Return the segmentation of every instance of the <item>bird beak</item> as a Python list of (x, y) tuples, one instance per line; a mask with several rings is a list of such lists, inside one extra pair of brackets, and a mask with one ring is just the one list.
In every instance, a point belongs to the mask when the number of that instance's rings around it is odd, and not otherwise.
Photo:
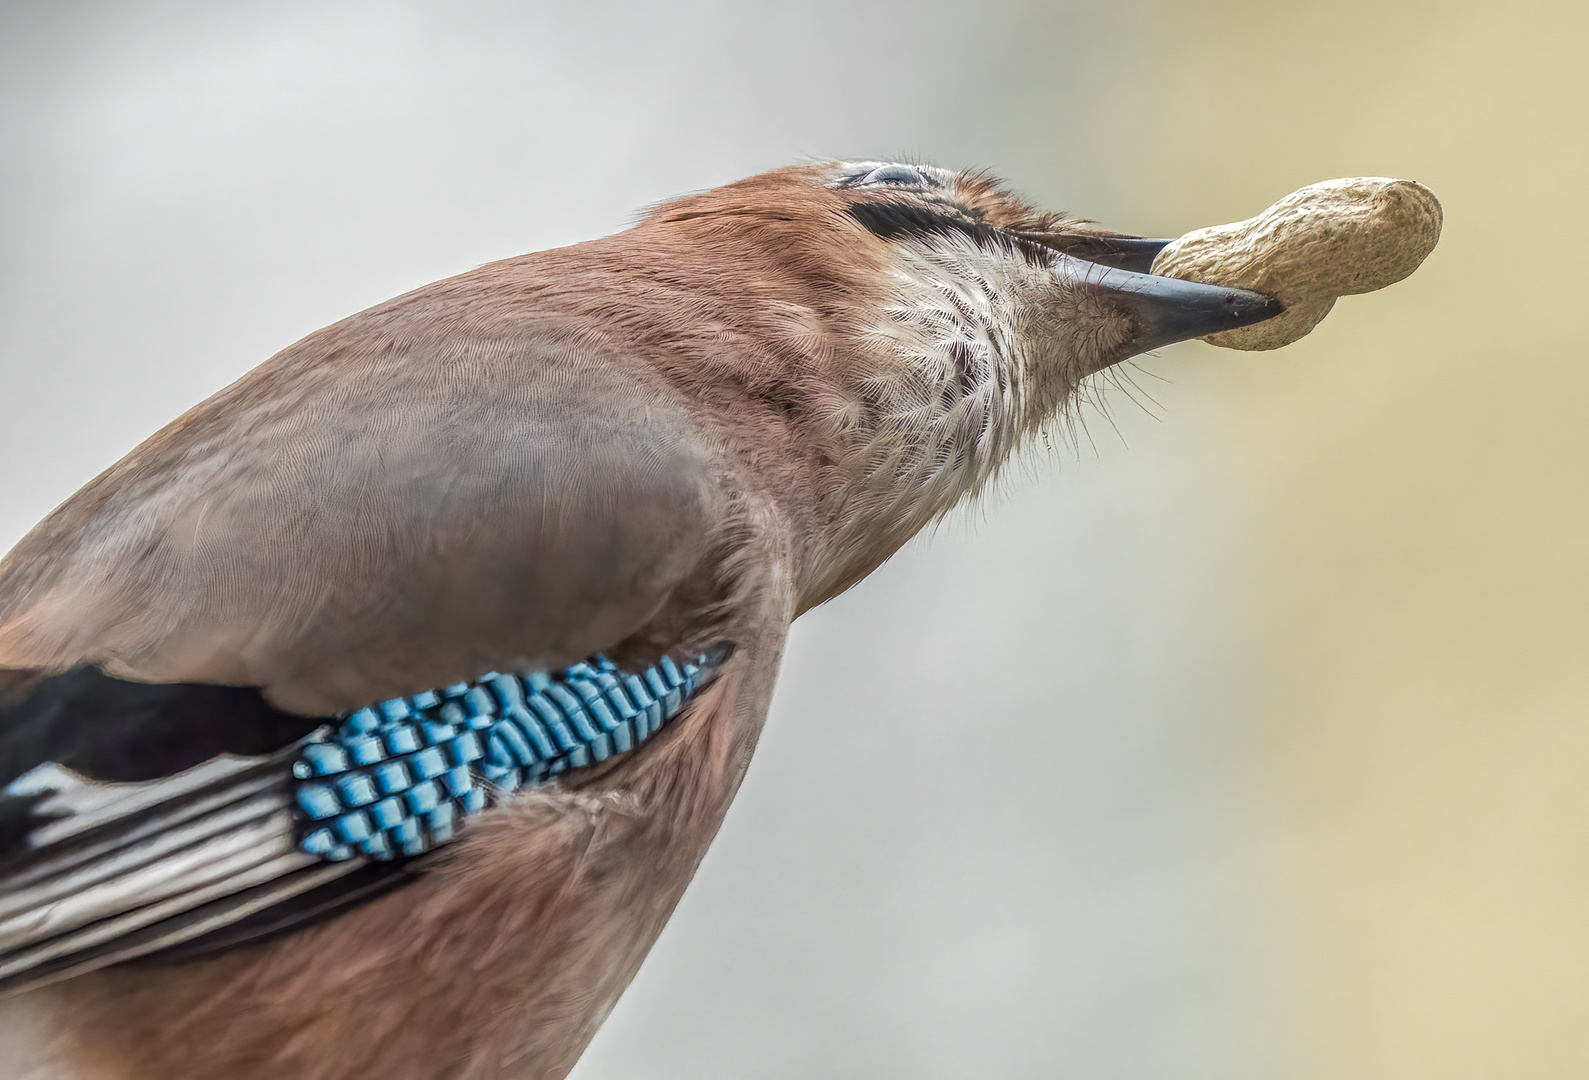
[(1150, 272), (1152, 264), (1159, 252), (1174, 241), (1167, 239), (1155, 239), (1101, 231), (1043, 232), (1016, 230), (1016, 235), (1078, 259), (1104, 266), (1145, 273)]
[(1135, 327), (1122, 346), (1121, 358), (1143, 353), (1174, 343), (1254, 324), (1279, 315), (1284, 309), (1278, 299), (1250, 290), (1199, 283), (1101, 265), (1063, 256), (1056, 271), (1092, 295), (1106, 300), (1128, 317)]

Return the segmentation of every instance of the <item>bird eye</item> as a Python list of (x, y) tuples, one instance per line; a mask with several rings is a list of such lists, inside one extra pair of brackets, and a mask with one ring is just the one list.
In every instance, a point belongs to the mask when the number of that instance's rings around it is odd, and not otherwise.
[(929, 182), (926, 176), (917, 169), (903, 165), (894, 164), (880, 167), (871, 171), (857, 181), (855, 186), (888, 185), (900, 185), (923, 186)]

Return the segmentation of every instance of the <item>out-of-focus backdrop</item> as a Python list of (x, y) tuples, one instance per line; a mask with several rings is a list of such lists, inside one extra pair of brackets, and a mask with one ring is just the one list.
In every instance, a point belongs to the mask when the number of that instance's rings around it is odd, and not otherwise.
[(685, 3), (6, 2), (0, 16), (0, 548), (156, 427), (306, 332), (411, 287), (487, 260), (618, 230), (643, 204), (804, 158), (904, 156), (995, 169), (1036, 200), (1154, 236), (1248, 216), (1303, 183), (1341, 175), (1412, 176), (1445, 200), (1444, 242), (1418, 275), (1384, 293), (1345, 300), (1312, 337), (1277, 354), (1242, 354), (1183, 344), (1137, 364), (1136, 394), (1026, 457), (1001, 490), (796, 627), (765, 739), (735, 810), (672, 925), (576, 1073), (577, 1080), (625, 1077), (1583, 1078), (1589, 1066), (1589, 373), (1583, 342), (1588, 16), (1569, 1), (1264, 3), (1257, 0)]

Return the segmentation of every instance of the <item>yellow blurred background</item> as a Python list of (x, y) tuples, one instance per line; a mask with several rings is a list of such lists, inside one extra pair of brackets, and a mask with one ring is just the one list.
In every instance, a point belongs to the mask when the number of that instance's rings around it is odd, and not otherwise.
[(1192, 494), (1232, 521), (1224, 582), (1239, 592), (1227, 607), (1245, 634), (1226, 674), (1247, 694), (1241, 741), (1245, 780), (1231, 818), (1264, 948), (1273, 1032), (1251, 1031), (1254, 1068), (1267, 1077), (1589, 1077), (1589, 358), (1585, 354), (1585, 192), (1589, 155), (1589, 18), (1584, 5), (1544, 0), (1511, 4), (1347, 1), (1327, 4), (1245, 2), (1109, 6), (1068, 28), (1088, 37), (1087, 68), (1049, 102), (1111, 166), (1091, 189), (1080, 179), (1073, 200), (1104, 217), (1151, 229), (1245, 217), (1287, 191), (1325, 176), (1369, 174), (1418, 178), (1439, 193), (1447, 213), (1441, 246), (1416, 276), (1380, 295), (1343, 301), (1313, 336), (1281, 353), (1219, 357), (1176, 372), (1204, 417), (1207, 490)]
[(0, 9), (0, 549), (151, 430), (308, 331), (403, 290), (488, 260), (620, 229), (638, 206), (808, 157), (915, 155), (951, 167), (990, 166), (1039, 202), (1159, 237), (1248, 216), (1307, 182), (1360, 174), (1418, 178), (1445, 203), (1443, 242), (1417, 275), (1383, 293), (1345, 299), (1309, 338), (1276, 354), (1243, 354), (1185, 343), (1139, 363), (1135, 384), (1158, 402), (1091, 414), (1073, 449), (1030, 455), (1000, 493), (796, 626), (767, 731), (740, 798), (689, 896), (575, 1077), (1038, 1077), (1337, 1080), (1589, 1077), (1589, 371), (1582, 355), (1589, 14), (1564, 0), (1479, 3), (858, 0), (637, 2), (11, 2)]

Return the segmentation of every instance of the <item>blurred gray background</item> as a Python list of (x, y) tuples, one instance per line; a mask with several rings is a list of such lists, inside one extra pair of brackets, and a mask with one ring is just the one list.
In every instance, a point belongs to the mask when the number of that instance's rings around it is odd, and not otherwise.
[[(303, 3), (5, 2), (0, 23), (0, 546), (9, 546), (54, 505), (168, 419), (307, 332), (401, 291), (493, 259), (617, 231), (645, 204), (806, 158), (896, 156), (995, 169), (1034, 200), (1157, 236), (1249, 214), (1293, 186), (1362, 166), (1299, 175), (1249, 201), (1220, 202), (1217, 170), (1156, 153), (1168, 101), (1200, 100), (1195, 66), (1154, 81), (1154, 59), (1186, 39), (1188, 15), (1162, 4), (921, 3)], [(999, 491), (911, 546), (861, 586), (797, 624), (764, 740), (738, 802), (673, 923), (575, 1074), (581, 1080), (627, 1077), (1226, 1077), (1267, 1073), (1274, 980), (1252, 923), (1229, 790), (1249, 765), (1235, 724), (1242, 663), (1229, 583), (1249, 524), (1219, 498), (1246, 466), (1209, 442), (1220, 415), (1203, 408), (1237, 377), (1194, 344), (1139, 363), (1136, 400), (1119, 393), (1012, 467)], [(1171, 146), (1244, 130), (1242, 108), (1213, 102)]]

